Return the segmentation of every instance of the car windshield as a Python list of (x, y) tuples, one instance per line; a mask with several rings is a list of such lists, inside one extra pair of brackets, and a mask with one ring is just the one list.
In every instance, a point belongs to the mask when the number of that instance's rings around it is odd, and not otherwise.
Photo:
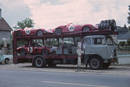
[(42, 39), (33, 39), (31, 45), (35, 47), (40, 47), (44, 46), (43, 41)]
[(64, 43), (67, 44), (73, 44), (74, 46), (74, 42), (73, 38), (64, 38)]
[(17, 47), (25, 46), (28, 45), (28, 40), (22, 39), (20, 40), (18, 40), (17, 43)]

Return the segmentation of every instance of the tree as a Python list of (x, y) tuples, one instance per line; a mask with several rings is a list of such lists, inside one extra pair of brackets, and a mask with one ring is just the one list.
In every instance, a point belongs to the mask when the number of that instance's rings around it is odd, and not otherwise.
[(16, 29), (23, 29), (27, 27), (28, 28), (32, 28), (34, 25), (34, 23), (32, 19), (31, 18), (27, 18), (21, 21), (18, 21), (16, 26), (13, 27)]
[(130, 39), (128, 40), (127, 41), (128, 46), (130, 46)]
[(121, 46), (125, 46), (125, 42), (123, 41), (122, 41), (118, 44)]

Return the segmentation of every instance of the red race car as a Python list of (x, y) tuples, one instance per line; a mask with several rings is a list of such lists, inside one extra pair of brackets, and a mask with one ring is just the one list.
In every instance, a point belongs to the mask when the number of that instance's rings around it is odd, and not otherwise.
[(17, 48), (17, 54), (20, 56), (31, 55), (29, 54), (34, 55), (47, 55), (50, 51), (50, 49), (46, 47), (41, 45), (41, 44), (36, 43), (32, 43), (30, 44), (26, 44), (28, 45), (21, 46)]
[(80, 25), (75, 25), (71, 23), (71, 24), (60, 26), (56, 27), (58, 28), (53, 29), (53, 32), (58, 35), (61, 35), (63, 31), (64, 32), (93, 32), (99, 30), (97, 28), (90, 24)]
[(48, 32), (44, 29), (32, 29), (28, 28), (26, 29), (18, 29), (14, 31), (14, 34), (17, 36), (22, 36), (26, 35), (24, 36), (28, 35), (35, 36), (33, 35), (38, 36), (43, 36), (45, 32), (46, 33)]

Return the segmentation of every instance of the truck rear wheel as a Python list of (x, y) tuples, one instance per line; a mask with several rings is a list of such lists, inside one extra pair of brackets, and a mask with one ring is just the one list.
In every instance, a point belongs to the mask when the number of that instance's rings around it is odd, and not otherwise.
[(34, 66), (38, 68), (41, 68), (45, 66), (46, 62), (44, 58), (40, 56), (37, 56), (34, 61)]
[(97, 69), (101, 69), (103, 64), (103, 63), (102, 59), (97, 57), (94, 57), (90, 59), (89, 62), (90, 69), (97, 70)]

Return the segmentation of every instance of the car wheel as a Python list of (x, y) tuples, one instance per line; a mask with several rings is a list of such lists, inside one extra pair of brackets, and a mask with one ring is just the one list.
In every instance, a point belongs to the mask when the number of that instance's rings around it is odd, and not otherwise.
[(56, 30), (55, 28), (55, 34), (57, 35), (61, 35), (62, 33), (62, 29), (61, 28), (57, 28)]
[(101, 58), (95, 57), (94, 57), (90, 59), (89, 62), (90, 69), (97, 70), (97, 69), (101, 69), (103, 64), (101, 63), (103, 63)]
[(23, 49), (20, 50), (20, 55), (23, 56), (25, 56), (25, 50)]
[(38, 36), (43, 36), (43, 31), (42, 30), (38, 30), (36, 34)]
[(90, 30), (90, 28), (86, 26), (84, 27), (83, 27), (82, 31), (85, 32), (91, 31)]
[(5, 64), (9, 64), (9, 59), (7, 57), (4, 62)]
[(44, 67), (46, 63), (44, 58), (40, 56), (39, 56), (35, 58), (34, 63), (35, 67), (40, 68)]

